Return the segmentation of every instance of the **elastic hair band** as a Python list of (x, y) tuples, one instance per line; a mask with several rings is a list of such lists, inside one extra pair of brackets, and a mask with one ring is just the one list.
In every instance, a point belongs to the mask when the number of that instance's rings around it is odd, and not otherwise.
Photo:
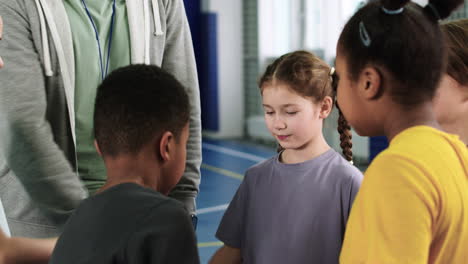
[(425, 6), (430, 8), (428, 9), (430, 9), (437, 20), (441, 20), (441, 18), (440, 14), (435, 6), (431, 3), (430, 3)]
[(400, 14), (404, 11), (404, 7), (401, 8), (396, 10), (390, 10), (386, 8), (383, 5), (381, 8), (383, 12), (389, 15), (395, 15)]
[(361, 42), (365, 45), (364, 46), (368, 47), (370, 46), (372, 41), (366, 28), (362, 20), (359, 24), (359, 30)]
[[(329, 74), (329, 78), (331, 79), (331, 86), (334, 92), (335, 91), (336, 93), (337, 89), (338, 79), (336, 75), (336, 71), (334, 67), (331, 67)], [(333, 104), (334, 103), (335, 105), (336, 101), (336, 94), (334, 100)], [(324, 89), (323, 91), (325, 91)]]

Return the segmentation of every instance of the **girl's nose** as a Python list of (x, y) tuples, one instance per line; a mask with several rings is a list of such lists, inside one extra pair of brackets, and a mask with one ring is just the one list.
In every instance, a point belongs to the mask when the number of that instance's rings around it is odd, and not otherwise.
[(286, 127), (286, 122), (283, 121), (285, 120), (281, 120), (283, 119), (277, 116), (276, 118), (275, 116), (274, 124), (274, 128), (277, 129), (285, 129)]

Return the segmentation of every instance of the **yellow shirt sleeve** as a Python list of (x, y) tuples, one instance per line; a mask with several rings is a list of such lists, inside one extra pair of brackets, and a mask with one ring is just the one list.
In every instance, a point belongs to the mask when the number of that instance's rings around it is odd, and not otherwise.
[(433, 223), (437, 220), (438, 204), (438, 193), (435, 182), (428, 177), (429, 173), (409, 158), (386, 152), (377, 157), (366, 172), (363, 183), (354, 203), (347, 226), (344, 242), (340, 258), (340, 263), (377, 263), (381, 264), (399, 263), (424, 264), (428, 263)]

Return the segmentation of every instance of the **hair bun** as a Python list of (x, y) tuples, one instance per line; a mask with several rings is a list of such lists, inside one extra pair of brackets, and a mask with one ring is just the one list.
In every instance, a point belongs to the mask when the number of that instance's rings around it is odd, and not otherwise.
[(424, 8), (425, 12), (437, 20), (444, 19), (448, 17), (454, 10), (462, 4), (465, 2), (462, 0), (430, 0), (428, 6), (427, 4)]

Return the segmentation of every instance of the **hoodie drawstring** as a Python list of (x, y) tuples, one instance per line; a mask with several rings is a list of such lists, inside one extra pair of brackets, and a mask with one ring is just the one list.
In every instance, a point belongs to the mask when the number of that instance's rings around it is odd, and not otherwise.
[(145, 43), (144, 62), (146, 65), (150, 64), (150, 14), (148, 5), (148, 1), (144, 0), (143, 2), (144, 16), (144, 23), (145, 21), (144, 28)]
[[(144, 30), (145, 38), (145, 47), (144, 64), (150, 64), (150, 41), (152, 36), (150, 31), (151, 27), (151, 21), (150, 12), (149, 1), (143, 1), (144, 3), (143, 7), (144, 11), (145, 26)], [(159, 11), (159, 7), (158, 0), (151, 0), (152, 7), (151, 11), (153, 16), (155, 30), (153, 34), (156, 36), (161, 36), (165, 33), (162, 30), (162, 26), (161, 19)]]
[(49, 44), (46, 24), (42, 7), (40, 1), (41, 0), (35, 0), (36, 5), (40, 20), (41, 34), (43, 48), (44, 64), (45, 71), (45, 75), (49, 77), (53, 76), (52, 66), (51, 61), (51, 57)]
[(160, 16), (158, 0), (152, 0), (152, 7), (154, 22), (155, 31), (154, 34), (156, 36), (161, 36), (165, 33), (162, 30), (162, 25)]

